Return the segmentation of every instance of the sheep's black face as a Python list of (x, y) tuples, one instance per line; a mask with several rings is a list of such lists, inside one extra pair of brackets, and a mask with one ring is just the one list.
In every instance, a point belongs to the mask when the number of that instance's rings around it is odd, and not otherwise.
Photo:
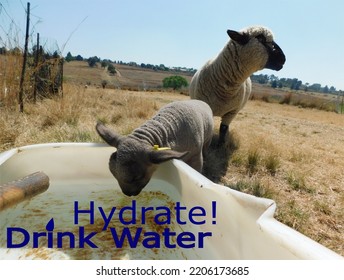
[(272, 41), (268, 41), (264, 35), (260, 34), (255, 37), (263, 46), (264, 46), (267, 51), (268, 55), (268, 59), (264, 67), (265, 68), (278, 71), (282, 69), (284, 64), (286, 60), (286, 58), (282, 50), (276, 42)]
[(268, 60), (265, 66), (265, 68), (278, 71), (282, 69), (284, 64), (286, 60), (286, 58), (281, 48), (273, 41), (274, 42), (269, 43), (265, 43), (265, 46), (268, 52), (269, 58), (268, 56)]

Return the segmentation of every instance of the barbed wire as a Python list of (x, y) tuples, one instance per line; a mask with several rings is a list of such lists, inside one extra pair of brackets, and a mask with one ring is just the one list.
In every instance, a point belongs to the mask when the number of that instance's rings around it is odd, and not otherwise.
[[(9, 9), (6, 8), (3, 3), (0, 3), (0, 47), (3, 47), (9, 50), (16, 48), (22, 51), (23, 49), (24, 34), (23, 30), (17, 23), (16, 19), (10, 14)], [(35, 19), (33, 22), (30, 27), (30, 32), (29, 36), (30, 40), (30, 48), (34, 48), (36, 44), (35, 34), (39, 33), (37, 27), (42, 21), (42, 17), (39, 16), (31, 12), (38, 6), (34, 6), (30, 11), (30, 17)], [(41, 36), (41, 41), (40, 45), (44, 48), (46, 52), (51, 53), (58, 52), (58, 54), (62, 54), (57, 42), (53, 39), (43, 37), (45, 36)], [(27, 15), (27, 10), (22, 1), (20, 1), (23, 10)], [(10, 2), (6, 1), (8, 8)]]
[(23, 33), (21, 29), (2, 3), (0, 3), (0, 16), (1, 20), (0, 25), (0, 42), (4, 47), (9, 48), (13, 48), (14, 46), (19, 47), (19, 37), (23, 37)]

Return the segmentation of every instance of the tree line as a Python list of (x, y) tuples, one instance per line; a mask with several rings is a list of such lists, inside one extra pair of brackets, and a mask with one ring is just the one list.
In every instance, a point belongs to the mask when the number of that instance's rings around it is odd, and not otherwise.
[(310, 84), (308, 83), (304, 83), (300, 80), (296, 78), (278, 78), (277, 76), (273, 75), (267, 75), (262, 74), (256, 75), (255, 74), (250, 77), (252, 81), (260, 84), (269, 85), (273, 88), (289, 88), (289, 89), (298, 91), (298, 90), (323, 93), (330, 94), (337, 94), (338, 92), (334, 86), (323, 86), (319, 83)]
[[(42, 46), (41, 45), (38, 51), (42, 57), (43, 57), (47, 59), (56, 58), (62, 58), (59, 51), (55, 50), (56, 51), (51, 52), (47, 50), (42, 48)], [(8, 55), (21, 56), (23, 53), (22, 49), (18, 48), (20, 47), (15, 47), (11, 49), (8, 50), (8, 49), (4, 47), (0, 47), (0, 55)], [(34, 57), (37, 51), (37, 45), (34, 45), (31, 50), (28, 51), (28, 56), (30, 57)]]

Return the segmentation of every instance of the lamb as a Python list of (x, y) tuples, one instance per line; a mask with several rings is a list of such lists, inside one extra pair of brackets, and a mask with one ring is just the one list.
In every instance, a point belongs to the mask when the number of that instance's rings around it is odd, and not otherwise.
[(202, 100), (209, 104), (213, 111), (214, 116), (220, 116), (221, 120), (218, 143), (219, 147), (224, 144), (229, 125), (239, 111), (243, 108), (250, 96), (252, 87), (250, 77), (255, 72), (265, 68), (278, 71), (283, 68), (286, 59), (282, 50), (274, 41), (272, 32), (267, 28), (260, 26), (251, 26), (239, 32), (232, 30), (226, 30), (230, 39), (229, 41), (215, 59), (209, 61), (200, 69), (196, 72), (191, 81), (189, 90), (189, 94), (192, 99), (197, 99)]
[(98, 122), (96, 126), (96, 130), (103, 140), (110, 145), (116, 147), (117, 151), (112, 154), (109, 161), (109, 168), (111, 172), (117, 180), (123, 193), (128, 196), (137, 196), (148, 183), (160, 163), (173, 159), (180, 159), (201, 173), (203, 165), (203, 155), (211, 143), (213, 132), (213, 116), (211, 108), (205, 102), (197, 100), (185, 100), (183, 101), (176, 101), (169, 104), (160, 109), (155, 116), (136, 129), (129, 136), (122, 136), (111, 130), (104, 125)]

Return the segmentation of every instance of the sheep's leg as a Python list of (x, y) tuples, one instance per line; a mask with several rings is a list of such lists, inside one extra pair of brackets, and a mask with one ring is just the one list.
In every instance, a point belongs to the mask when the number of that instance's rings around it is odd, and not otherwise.
[(228, 131), (229, 126), (223, 123), (222, 124), (221, 122), (219, 131), (219, 135), (218, 144), (217, 142), (218, 147), (222, 146), (225, 143), (226, 135)]
[(225, 142), (227, 133), (228, 131), (229, 125), (235, 117), (237, 115), (238, 111), (231, 111), (222, 116), (219, 133), (218, 147), (222, 146)]

